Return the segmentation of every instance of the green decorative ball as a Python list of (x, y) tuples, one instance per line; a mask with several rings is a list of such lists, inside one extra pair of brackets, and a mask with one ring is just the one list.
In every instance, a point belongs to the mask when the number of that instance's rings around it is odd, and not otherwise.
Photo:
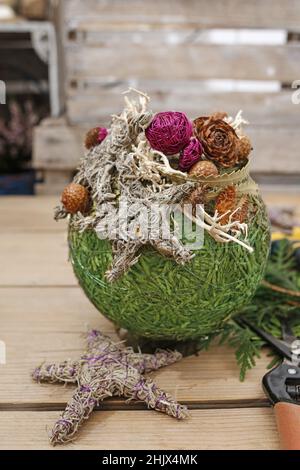
[(249, 302), (263, 277), (270, 244), (270, 232), (265, 207), (259, 196), (254, 196), (252, 200), (252, 215), (248, 223), (249, 234), (248, 241), (255, 251), (251, 254), (243, 247), (235, 243), (218, 243), (205, 232), (204, 245), (196, 254), (191, 262), (183, 266), (165, 258), (150, 248), (145, 249), (138, 262), (119, 280), (112, 284), (107, 282), (104, 275), (110, 265), (112, 258), (110, 242), (98, 238), (94, 231), (90, 230), (80, 233), (70, 227), (69, 236), (70, 256), (76, 276), (87, 296), (99, 311), (119, 326), (126, 329), (135, 336), (157, 340), (184, 340), (195, 339), (220, 329), (229, 318)]

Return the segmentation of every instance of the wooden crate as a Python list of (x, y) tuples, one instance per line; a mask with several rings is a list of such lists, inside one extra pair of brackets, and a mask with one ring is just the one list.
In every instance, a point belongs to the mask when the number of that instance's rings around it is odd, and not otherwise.
[[(57, 163), (51, 162), (51, 171), (71, 166), (70, 171), (74, 169), (82, 149), (81, 144), (77, 143), (84, 130), (89, 127), (108, 124), (112, 113), (119, 113), (124, 102), (120, 93), (132, 85), (151, 94), (153, 110), (183, 110), (192, 118), (217, 110), (225, 110), (233, 115), (241, 108), (251, 123), (249, 131), (254, 143), (253, 172), (260, 174), (294, 175), (300, 173), (298, 150), (300, 146), (299, 126), (300, 122), (300, 105), (292, 104), (292, 83), (300, 77), (300, 43), (298, 39), (300, 20), (300, 6), (298, 0), (210, 0), (133, 0), (108, 2), (100, 0), (64, 0), (62, 12), (65, 67), (66, 117), (65, 131), (73, 142), (66, 146), (62, 141), (51, 144), (47, 151), (50, 156), (53, 151)], [(38, 168), (50, 169), (41, 152), (35, 151), (35, 163)], [(40, 138), (49, 131), (37, 131)], [(250, 30), (245, 37), (244, 29)]]
[(22, 16), (29, 19), (46, 19), (48, 14), (49, 4), (49, 0), (21, 0), (18, 2), (17, 8), (17, 12)]

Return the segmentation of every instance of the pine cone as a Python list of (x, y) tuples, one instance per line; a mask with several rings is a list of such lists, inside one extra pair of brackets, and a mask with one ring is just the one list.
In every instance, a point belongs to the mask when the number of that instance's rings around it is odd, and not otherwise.
[(225, 112), (216, 112), (211, 115), (212, 120), (213, 119), (216, 120), (220, 119), (222, 120), (227, 117), (228, 117), (228, 114)]
[(84, 214), (88, 209), (90, 205), (90, 201), (89, 192), (85, 187), (79, 184), (74, 183), (70, 183), (64, 190), (61, 197), (61, 201), (66, 211), (71, 214), (74, 214), (79, 211)]
[(231, 126), (221, 119), (215, 119), (212, 117), (199, 117), (194, 122), (194, 132), (196, 136), (200, 141), (204, 147), (205, 155), (216, 164), (219, 166), (227, 168), (234, 166), (237, 162), (237, 153), (238, 137), (232, 126)]
[(248, 136), (243, 136), (238, 140), (237, 151), (237, 157), (239, 162), (241, 162), (248, 158), (250, 154), (253, 149), (251, 142)]
[(240, 209), (235, 214), (234, 219), (241, 223), (243, 223), (247, 220), (249, 208), (249, 201), (247, 195), (244, 195), (240, 200), (237, 205)]
[(189, 175), (191, 176), (198, 177), (202, 177), (217, 176), (219, 173), (217, 168), (213, 162), (206, 160), (196, 162), (189, 171)]
[(236, 190), (235, 186), (228, 186), (219, 194), (216, 200), (216, 203), (215, 208), (220, 216), (224, 214), (227, 214), (221, 219), (220, 223), (224, 225), (224, 224), (228, 224), (231, 213), (236, 207)]

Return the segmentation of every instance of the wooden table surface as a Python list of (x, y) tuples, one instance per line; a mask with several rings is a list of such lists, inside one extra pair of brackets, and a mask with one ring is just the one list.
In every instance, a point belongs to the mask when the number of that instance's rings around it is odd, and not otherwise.
[[(31, 380), (31, 370), (44, 361), (52, 361), (76, 357), (81, 353), (84, 343), (81, 335), (88, 326), (97, 328), (115, 336), (113, 325), (96, 311), (79, 288), (68, 260), (65, 222), (55, 223), (52, 218), (52, 210), (58, 199), (54, 197), (13, 197), (0, 199), (0, 340), (6, 344), (6, 365), (0, 365), (0, 449), (50, 449), (47, 434), (71, 395), (74, 388), (48, 384), (38, 385)], [(145, 409), (140, 403), (127, 404), (121, 399), (107, 400), (82, 428), (75, 443), (62, 447), (66, 449), (278, 449), (279, 445), (273, 413), (261, 388), (261, 379), (268, 361), (265, 352), (257, 363), (257, 367), (249, 373), (244, 383), (239, 383), (239, 373), (233, 353), (228, 347), (215, 347), (209, 351), (188, 358), (154, 374), (156, 382), (183, 403), (189, 405), (191, 417), (187, 420), (179, 422), (165, 415)], [(284, 194), (266, 192), (265, 199), (270, 203), (299, 205), (300, 195), (292, 192)]]

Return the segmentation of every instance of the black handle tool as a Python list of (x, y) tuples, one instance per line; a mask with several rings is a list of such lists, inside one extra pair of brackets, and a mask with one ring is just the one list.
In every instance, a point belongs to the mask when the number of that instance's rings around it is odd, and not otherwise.
[(300, 340), (292, 333), (291, 322), (286, 319), (282, 319), (281, 323), (282, 329), (282, 341), (258, 327), (254, 325), (245, 318), (239, 317), (236, 321), (241, 326), (247, 326), (260, 337), (266, 341), (272, 348), (284, 358), (282, 363), (274, 368), (263, 377), (263, 386), (266, 393), (274, 407), (277, 424), (281, 442), (282, 448), (286, 450), (300, 450)]

